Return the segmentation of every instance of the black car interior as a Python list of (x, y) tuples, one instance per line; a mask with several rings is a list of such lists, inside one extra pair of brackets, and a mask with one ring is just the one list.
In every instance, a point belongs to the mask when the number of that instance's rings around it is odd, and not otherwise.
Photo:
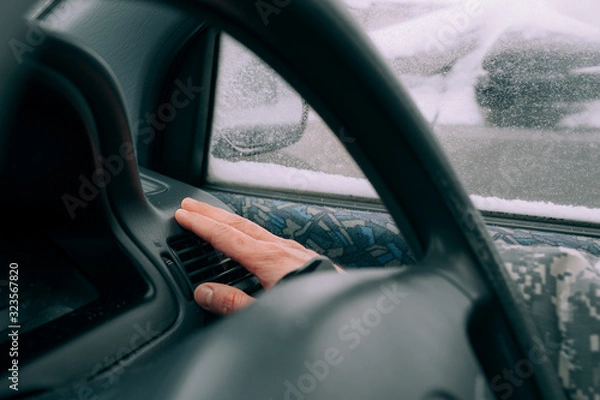
[[(391, 316), (386, 318), (328, 374), (309, 395), (315, 398), (447, 399), (494, 398), (485, 382), (525, 357), (536, 331), (507, 280), (481, 215), (475, 210), (426, 123), (365, 38), (339, 6), (325, 0), (273, 1), (283, 7), (266, 25), (253, 0), (196, 0), (122, 2), (90, 1), (98, 12), (89, 25), (92, 33), (107, 16), (149, 15), (139, 26), (115, 23), (115, 30), (104, 39), (90, 34), (87, 40), (45, 28), (46, 40), (21, 66), (22, 82), (15, 86), (11, 117), (3, 121), (0, 173), (2, 221), (0, 255), (3, 264), (20, 263), (20, 392), (0, 387), (1, 398), (116, 398), (197, 399), (282, 398), (287, 387), (284, 382), (302, 376), (306, 364), (322, 358), (326, 349), (340, 347), (339, 327), (369, 311), (381, 296), (391, 290), (403, 293)], [(323, 273), (294, 279), (264, 294), (257, 280), (241, 266), (177, 225), (172, 216), (185, 196), (231, 210), (237, 195), (203, 186), (208, 154), (219, 32), (226, 31), (254, 51), (290, 82), (336, 133), (342, 126), (358, 140), (345, 145), (377, 190), (403, 236), (397, 235), (398, 264), (416, 264), (402, 268), (360, 268), (347, 274)], [(193, 288), (206, 280), (227, 283), (262, 297), (255, 307), (222, 320), (198, 308), (192, 298)], [(177, 79), (184, 81), (195, 75), (204, 91), (162, 131), (141, 135), (137, 122), (169, 96)], [(529, 399), (560, 399), (565, 397), (551, 362), (541, 362), (510, 398)], [(124, 37), (135, 29), (157, 33), (142, 59), (157, 62), (143, 72), (113, 65), (143, 37)], [(62, 2), (52, 1), (39, 21)], [(161, 30), (153, 27), (163, 12), (165, 16)], [(3, 353), (11, 346), (3, 330)], [(3, 88), (13, 74), (5, 74), (0, 84)], [(122, 40), (124, 49), (113, 47)]]

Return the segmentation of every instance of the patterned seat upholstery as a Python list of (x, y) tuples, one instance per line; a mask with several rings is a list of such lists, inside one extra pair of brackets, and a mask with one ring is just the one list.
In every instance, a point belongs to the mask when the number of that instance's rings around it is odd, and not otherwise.
[(415, 264), (415, 260), (391, 217), (385, 213), (351, 210), (238, 195), (220, 192), (210, 192), (240, 215), (257, 223), (278, 236), (295, 240), (320, 253), (327, 256), (336, 263), (348, 269), (356, 268), (410, 265)]
[[(572, 235), (489, 226), (488, 230), (514, 283), (519, 290), (542, 337), (535, 339), (539, 346), (537, 355), (543, 354), (552, 359), (563, 386), (571, 399), (584, 400), (600, 400), (600, 240)], [(416, 261), (391, 217), (387, 213), (343, 209), (218, 192), (212, 193), (239, 214), (252, 220), (277, 235), (298, 241), (349, 269), (356, 268), (414, 265)], [(535, 369), (535, 358), (529, 364)]]

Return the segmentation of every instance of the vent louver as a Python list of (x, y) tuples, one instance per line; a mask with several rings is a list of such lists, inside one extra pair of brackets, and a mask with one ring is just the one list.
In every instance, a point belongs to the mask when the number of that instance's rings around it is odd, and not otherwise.
[(178, 262), (183, 268), (190, 282), (193, 287), (205, 282), (217, 282), (234, 286), (248, 293), (252, 293), (256, 291), (261, 287), (256, 277), (255, 277), (243, 267), (213, 248), (210, 244), (192, 235), (187, 235), (169, 240), (169, 245)]

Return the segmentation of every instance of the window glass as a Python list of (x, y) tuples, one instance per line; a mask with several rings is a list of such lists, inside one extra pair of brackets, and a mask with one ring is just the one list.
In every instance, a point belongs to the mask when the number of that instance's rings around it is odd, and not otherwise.
[(208, 182), (218, 184), (262, 188), (301, 193), (315, 194), (376, 201), (377, 196), (373, 188), (338, 139), (318, 116), (281, 77), (250, 51), (227, 35), (223, 35), (220, 48), (220, 65), (215, 97), (215, 117), (213, 123), (211, 147), (208, 168)]
[(564, 0), (344, 0), (346, 5), (409, 93), (443, 146), (476, 205), (482, 210), (600, 222), (600, 52), (600, 3), (589, 0), (574, 1)]
[[(358, 22), (410, 95), (444, 148), (477, 207), (487, 211), (600, 222), (600, 49), (600, 3), (589, 0), (574, 2), (563, 0), (338, 0)], [(211, 182), (350, 196), (376, 201), (376, 194), (336, 138), (311, 110), (304, 119), (302, 101), (279, 77), (248, 51), (225, 35), (221, 55), (221, 73), (218, 80), (213, 146), (210, 165)], [(236, 151), (223, 150), (226, 143), (250, 141), (244, 131), (268, 132), (271, 142), (263, 137), (263, 146), (250, 152), (238, 145)], [(265, 125), (277, 126), (277, 133), (256, 125), (251, 129), (227, 128), (228, 124), (247, 124), (252, 115)], [(226, 140), (228, 130), (238, 132)], [(285, 114), (289, 120), (277, 120)]]

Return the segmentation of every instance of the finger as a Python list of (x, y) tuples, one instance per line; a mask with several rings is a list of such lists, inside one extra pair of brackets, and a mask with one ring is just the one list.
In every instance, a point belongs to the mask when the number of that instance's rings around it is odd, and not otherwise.
[(199, 213), (214, 220), (228, 225), (234, 227), (252, 237), (259, 240), (278, 241), (282, 240), (281, 238), (275, 235), (253, 222), (240, 216), (227, 211), (220, 208), (214, 207), (208, 204), (197, 201), (191, 198), (187, 198), (182, 201), (181, 206), (185, 210)]
[[(262, 243), (242, 232), (226, 224), (214, 220), (201, 214), (188, 211), (182, 209), (178, 209), (175, 214), (175, 218), (180, 225), (186, 229), (190, 230), (204, 240), (210, 243), (214, 248), (246, 266), (251, 268), (255, 263), (256, 255), (260, 253), (260, 248)], [(249, 269), (251, 272), (255, 272)]]
[(198, 305), (207, 310), (222, 315), (228, 315), (238, 311), (254, 303), (255, 299), (238, 289), (226, 285), (214, 283), (207, 283), (199, 286), (195, 289), (194, 298)]
[(238, 215), (196, 200), (191, 198), (187, 198), (182, 201), (182, 208), (189, 211), (199, 213), (219, 222), (221, 222), (231, 226), (258, 240), (262, 240), (276, 243), (303, 251), (307, 249), (299, 243), (293, 240), (285, 239), (275, 235), (259, 225), (249, 220)]
[(180, 209), (175, 212), (176, 221), (183, 227), (191, 231), (201, 238), (210, 243), (218, 250), (239, 263), (258, 278), (262, 286), (268, 290), (285, 275), (301, 266), (317, 255), (314, 251), (306, 249), (299, 244), (288, 240), (272, 241), (258, 240), (231, 226), (214, 220), (199, 213)]

